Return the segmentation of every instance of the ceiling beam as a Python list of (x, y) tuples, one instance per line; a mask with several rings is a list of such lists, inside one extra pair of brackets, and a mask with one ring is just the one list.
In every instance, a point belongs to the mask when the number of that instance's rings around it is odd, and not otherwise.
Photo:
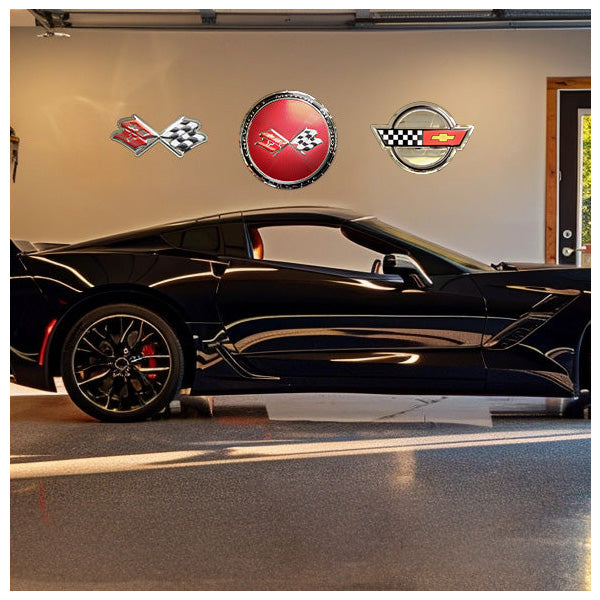
[(50, 32), (60, 28), (191, 30), (414, 30), (441, 29), (490, 29), (591, 28), (591, 10), (527, 10), (496, 9), (492, 10), (373, 10), (367, 9), (349, 10), (223, 10), (202, 9), (154, 10), (87, 10), (31, 9), (36, 25)]

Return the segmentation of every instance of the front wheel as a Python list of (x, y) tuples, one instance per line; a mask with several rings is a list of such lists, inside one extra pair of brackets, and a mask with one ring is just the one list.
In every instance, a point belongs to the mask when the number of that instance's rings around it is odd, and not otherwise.
[(589, 390), (582, 390), (578, 399), (572, 402), (565, 411), (564, 415), (566, 418), (581, 419), (591, 419), (591, 394)]
[(165, 408), (174, 398), (180, 387), (183, 373), (183, 354), (181, 346), (171, 327), (162, 317), (147, 309), (129, 304), (116, 304), (95, 309), (80, 319), (72, 328), (66, 338), (62, 358), (62, 374), (65, 387), (74, 403), (87, 414), (103, 421), (122, 422), (146, 419)]

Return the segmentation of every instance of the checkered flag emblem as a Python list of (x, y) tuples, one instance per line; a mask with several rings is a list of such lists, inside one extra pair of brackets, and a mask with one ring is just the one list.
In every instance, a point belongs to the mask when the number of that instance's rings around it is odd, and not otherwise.
[(288, 141), (284, 136), (273, 129), (261, 132), (259, 135), (259, 140), (254, 144), (266, 150), (275, 156), (285, 148), (290, 146), (302, 154), (308, 152), (324, 142), (323, 140), (317, 137), (318, 131), (314, 129), (305, 128)]
[(138, 116), (134, 115), (118, 121), (118, 129), (111, 134), (111, 139), (120, 143), (133, 152), (135, 156), (140, 156), (154, 145), (159, 142), (180, 158), (193, 148), (207, 141), (207, 136), (198, 130), (202, 124), (198, 121), (182, 116), (160, 133), (158, 133)]
[(183, 116), (166, 128), (160, 135), (160, 141), (168, 148), (180, 157), (193, 148), (203, 143), (208, 139), (204, 133), (196, 131), (200, 128), (201, 123)]
[(324, 141), (317, 137), (318, 130), (306, 128), (295, 136), (289, 143), (292, 146), (302, 153), (310, 151), (319, 145)]
[(376, 129), (383, 145), (386, 147), (423, 146), (423, 130), (415, 129), (383, 129)]
[(381, 126), (372, 126), (373, 130), (379, 139), (383, 148), (388, 148), (393, 151), (394, 148), (427, 147), (453, 147), (458, 148), (462, 147), (467, 135), (472, 128), (468, 127), (454, 127), (446, 129), (404, 129)]

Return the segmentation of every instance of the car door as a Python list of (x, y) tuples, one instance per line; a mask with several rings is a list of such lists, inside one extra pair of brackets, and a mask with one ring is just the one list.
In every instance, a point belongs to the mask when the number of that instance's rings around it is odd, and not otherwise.
[(217, 295), (217, 305), (234, 359), (250, 373), (278, 378), (292, 382), (301, 381), (325, 390), (328, 381), (337, 389), (344, 385), (411, 391), (427, 390), (438, 393), (464, 393), (482, 391), (485, 375), (481, 354), (481, 345), (485, 319), (484, 303), (480, 294), (467, 276), (436, 282), (432, 288), (417, 289), (399, 276), (280, 261), (234, 259), (222, 275)]

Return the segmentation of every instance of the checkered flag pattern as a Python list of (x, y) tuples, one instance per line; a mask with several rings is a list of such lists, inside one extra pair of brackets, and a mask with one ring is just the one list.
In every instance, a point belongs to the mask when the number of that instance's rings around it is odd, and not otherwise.
[(409, 129), (377, 129), (378, 134), (384, 146), (389, 147), (414, 146), (423, 146), (423, 130)]
[(177, 155), (181, 157), (188, 151), (207, 140), (207, 136), (201, 132), (196, 131), (200, 127), (200, 123), (186, 117), (181, 117), (163, 131), (160, 135), (160, 141), (164, 144)]
[(324, 142), (316, 136), (318, 132), (314, 129), (305, 128), (305, 129), (295, 136), (289, 143), (292, 146), (301, 152), (308, 152)]

